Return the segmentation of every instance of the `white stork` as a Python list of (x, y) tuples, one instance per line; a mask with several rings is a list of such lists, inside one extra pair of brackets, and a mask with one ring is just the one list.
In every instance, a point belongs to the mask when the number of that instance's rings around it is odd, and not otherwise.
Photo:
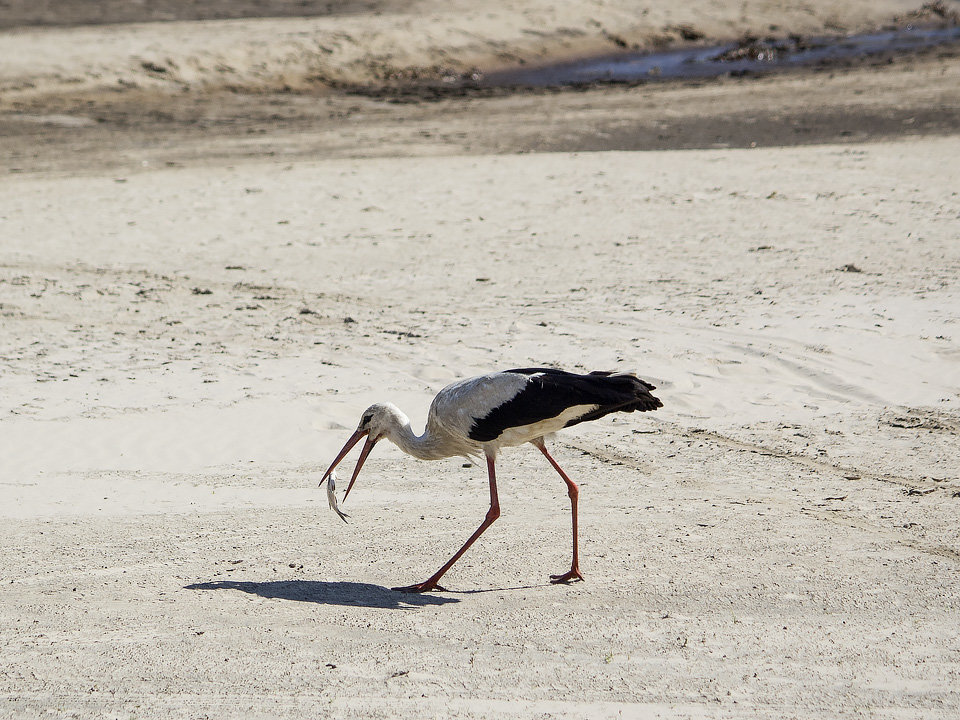
[(579, 566), (577, 508), (578, 488), (549, 453), (544, 443), (544, 437), (563, 428), (615, 412), (651, 411), (663, 406), (650, 392), (655, 387), (632, 374), (598, 371), (583, 375), (548, 368), (524, 368), (492, 373), (459, 381), (442, 389), (432, 401), (423, 435), (415, 434), (406, 415), (390, 402), (371, 405), (363, 414), (357, 430), (346, 443), (320, 480), (321, 486), (350, 450), (363, 438), (367, 437), (343, 500), (348, 496), (366, 459), (377, 442), (386, 437), (405, 452), (420, 459), (433, 460), (460, 455), (474, 457), (485, 456), (489, 475), (490, 508), (480, 526), (459, 550), (431, 578), (417, 584), (392, 589), (407, 592), (424, 592), (443, 588), (438, 585), (440, 579), (471, 545), (500, 515), (495, 472), (495, 459), (500, 448), (530, 443), (537, 447), (565, 482), (572, 505), (573, 553), (571, 569), (566, 573), (551, 576), (551, 583), (564, 583), (583, 579)]

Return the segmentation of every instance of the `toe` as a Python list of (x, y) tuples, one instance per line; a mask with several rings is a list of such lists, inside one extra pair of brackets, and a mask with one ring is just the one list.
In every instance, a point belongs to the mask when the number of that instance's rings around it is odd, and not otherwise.
[(550, 576), (552, 584), (568, 584), (575, 581), (583, 581), (583, 577), (578, 570), (573, 570), (561, 575), (554, 575)]

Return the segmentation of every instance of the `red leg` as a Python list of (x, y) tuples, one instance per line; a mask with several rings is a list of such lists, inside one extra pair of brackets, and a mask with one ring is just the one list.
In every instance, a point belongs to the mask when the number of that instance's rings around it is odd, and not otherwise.
[(436, 589), (444, 590), (438, 583), (439, 579), (444, 575), (475, 541), (500, 515), (500, 511), (496, 483), (494, 459), (488, 456), (487, 461), (490, 489), (491, 504), (483, 522), (461, 548), (435, 574), (425, 581), (410, 586), (391, 588), (397, 591), (414, 593), (425, 592)]
[(584, 580), (579, 568), (578, 537), (578, 487), (568, 476), (546, 449), (542, 439), (538, 439), (532, 442), (542, 453), (561, 477), (567, 486), (572, 508), (573, 552), (572, 564), (569, 572), (559, 575), (551, 575), (551, 583), (566, 583), (576, 580)]

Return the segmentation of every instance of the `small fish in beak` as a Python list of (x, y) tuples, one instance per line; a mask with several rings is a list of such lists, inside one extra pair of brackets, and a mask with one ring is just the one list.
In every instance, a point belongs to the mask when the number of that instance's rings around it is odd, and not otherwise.
[(357, 478), (364, 463), (377, 442), (370, 434), (369, 429), (358, 429), (345, 444), (320, 480), (321, 487), (325, 481), (329, 480), (327, 492), (330, 505), (344, 521), (346, 516), (337, 506), (334, 489), (337, 476), (335, 469), (354, 446), (366, 436), (366, 441), (360, 455), (344, 496), (344, 502), (351, 490)]
[(335, 493), (336, 491), (335, 485), (337, 478), (337, 474), (335, 470), (332, 470), (328, 476), (327, 493), (328, 502), (331, 509), (335, 511), (340, 518), (346, 523), (348, 515), (339, 509)]

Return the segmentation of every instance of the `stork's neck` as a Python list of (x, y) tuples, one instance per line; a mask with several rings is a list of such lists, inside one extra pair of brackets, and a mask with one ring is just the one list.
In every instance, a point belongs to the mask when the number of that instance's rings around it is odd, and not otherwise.
[(419, 459), (430, 460), (445, 458), (458, 453), (449, 451), (445, 446), (441, 438), (430, 432), (429, 426), (423, 434), (418, 436), (412, 428), (409, 419), (404, 416), (397, 419), (397, 423), (387, 432), (387, 437), (403, 451)]

